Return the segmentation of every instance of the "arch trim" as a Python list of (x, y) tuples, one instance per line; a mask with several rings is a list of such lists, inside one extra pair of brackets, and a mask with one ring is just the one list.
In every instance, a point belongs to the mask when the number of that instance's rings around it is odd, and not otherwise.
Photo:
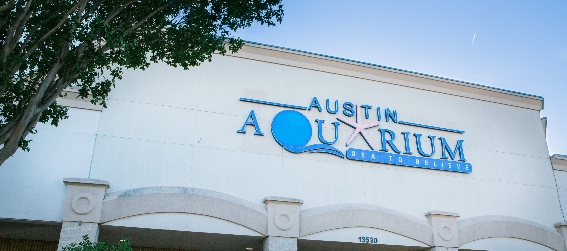
[(425, 221), (420, 219), (403, 213), (379, 206), (367, 204), (337, 204), (335, 205), (323, 206), (300, 211), (300, 237), (304, 237), (316, 233), (337, 229), (355, 227), (364, 227), (380, 229), (387, 231), (412, 239), (432, 247), (433, 239), (433, 232), (431, 226)]
[(507, 238), (515, 238), (530, 241), (547, 247), (556, 250), (566, 251), (564, 239), (556, 230), (534, 222), (514, 217), (494, 215), (473, 217), (457, 221), (460, 246), (473, 241), (490, 238), (496, 238), (500, 237)]
[(105, 198), (103, 202), (101, 223), (138, 215), (160, 213), (187, 213), (208, 216), (225, 220), (246, 227), (263, 235), (267, 235), (267, 211), (265, 207), (237, 197), (222, 193), (204, 189), (185, 187), (143, 187), (110, 193), (106, 194)]

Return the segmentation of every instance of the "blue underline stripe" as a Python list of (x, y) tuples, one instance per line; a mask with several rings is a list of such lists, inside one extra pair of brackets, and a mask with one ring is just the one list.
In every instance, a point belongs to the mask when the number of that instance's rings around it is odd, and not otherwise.
[(283, 107), (290, 108), (294, 109), (307, 110), (307, 107), (301, 106), (292, 105), (266, 101), (252, 99), (246, 98), (240, 98), (240, 101), (250, 102), (255, 103), (269, 105)]
[(420, 127), (425, 128), (438, 130), (450, 132), (458, 133), (462, 134), (465, 133), (464, 131), (452, 129), (439, 127), (426, 125), (409, 122), (402, 121), (398, 121), (399, 124), (407, 125), (412, 126)]

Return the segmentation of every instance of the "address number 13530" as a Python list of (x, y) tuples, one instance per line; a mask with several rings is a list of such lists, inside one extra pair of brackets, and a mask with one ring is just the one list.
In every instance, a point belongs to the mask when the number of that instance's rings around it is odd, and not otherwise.
[(364, 237), (360, 236), (362, 237), (358, 237), (359, 242), (362, 243), (367, 243), (374, 244), (378, 243), (378, 238), (372, 237)]

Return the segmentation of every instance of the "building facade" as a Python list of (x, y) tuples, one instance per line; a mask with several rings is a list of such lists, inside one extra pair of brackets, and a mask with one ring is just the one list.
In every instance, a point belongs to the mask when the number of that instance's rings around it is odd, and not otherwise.
[(70, 117), (57, 128), (40, 124), (31, 144), (31, 153), (18, 152), (0, 168), (0, 239), (5, 243), (34, 240), (62, 246), (78, 241), (86, 234), (93, 240), (116, 242), (129, 237), (136, 247), (192, 250), (566, 250), (564, 233), (567, 229), (563, 209), (567, 208), (567, 156), (561, 155), (549, 156), (545, 134), (545, 120), (539, 116), (544, 104), (542, 97), (356, 61), (249, 42), (237, 54), (214, 56), (212, 61), (186, 71), (157, 63), (145, 71), (127, 71), (109, 97), (107, 110), (76, 98), (71, 88), (58, 102), (70, 107)]

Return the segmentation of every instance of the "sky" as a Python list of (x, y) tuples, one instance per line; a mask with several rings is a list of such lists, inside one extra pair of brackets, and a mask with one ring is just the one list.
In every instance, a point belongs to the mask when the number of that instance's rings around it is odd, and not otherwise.
[(347, 1), (299, 0), (283, 0), (285, 16), (282, 23), (272, 28), (256, 24), (246, 29), (237, 31), (235, 35), (246, 40), (329, 55), (451, 78), (545, 97), (541, 117), (548, 117), (547, 140), (550, 154), (567, 154), (567, 0), (515, 1), (448, 1), (419, 0), (409, 1), (373, 1), (351, 0)]

